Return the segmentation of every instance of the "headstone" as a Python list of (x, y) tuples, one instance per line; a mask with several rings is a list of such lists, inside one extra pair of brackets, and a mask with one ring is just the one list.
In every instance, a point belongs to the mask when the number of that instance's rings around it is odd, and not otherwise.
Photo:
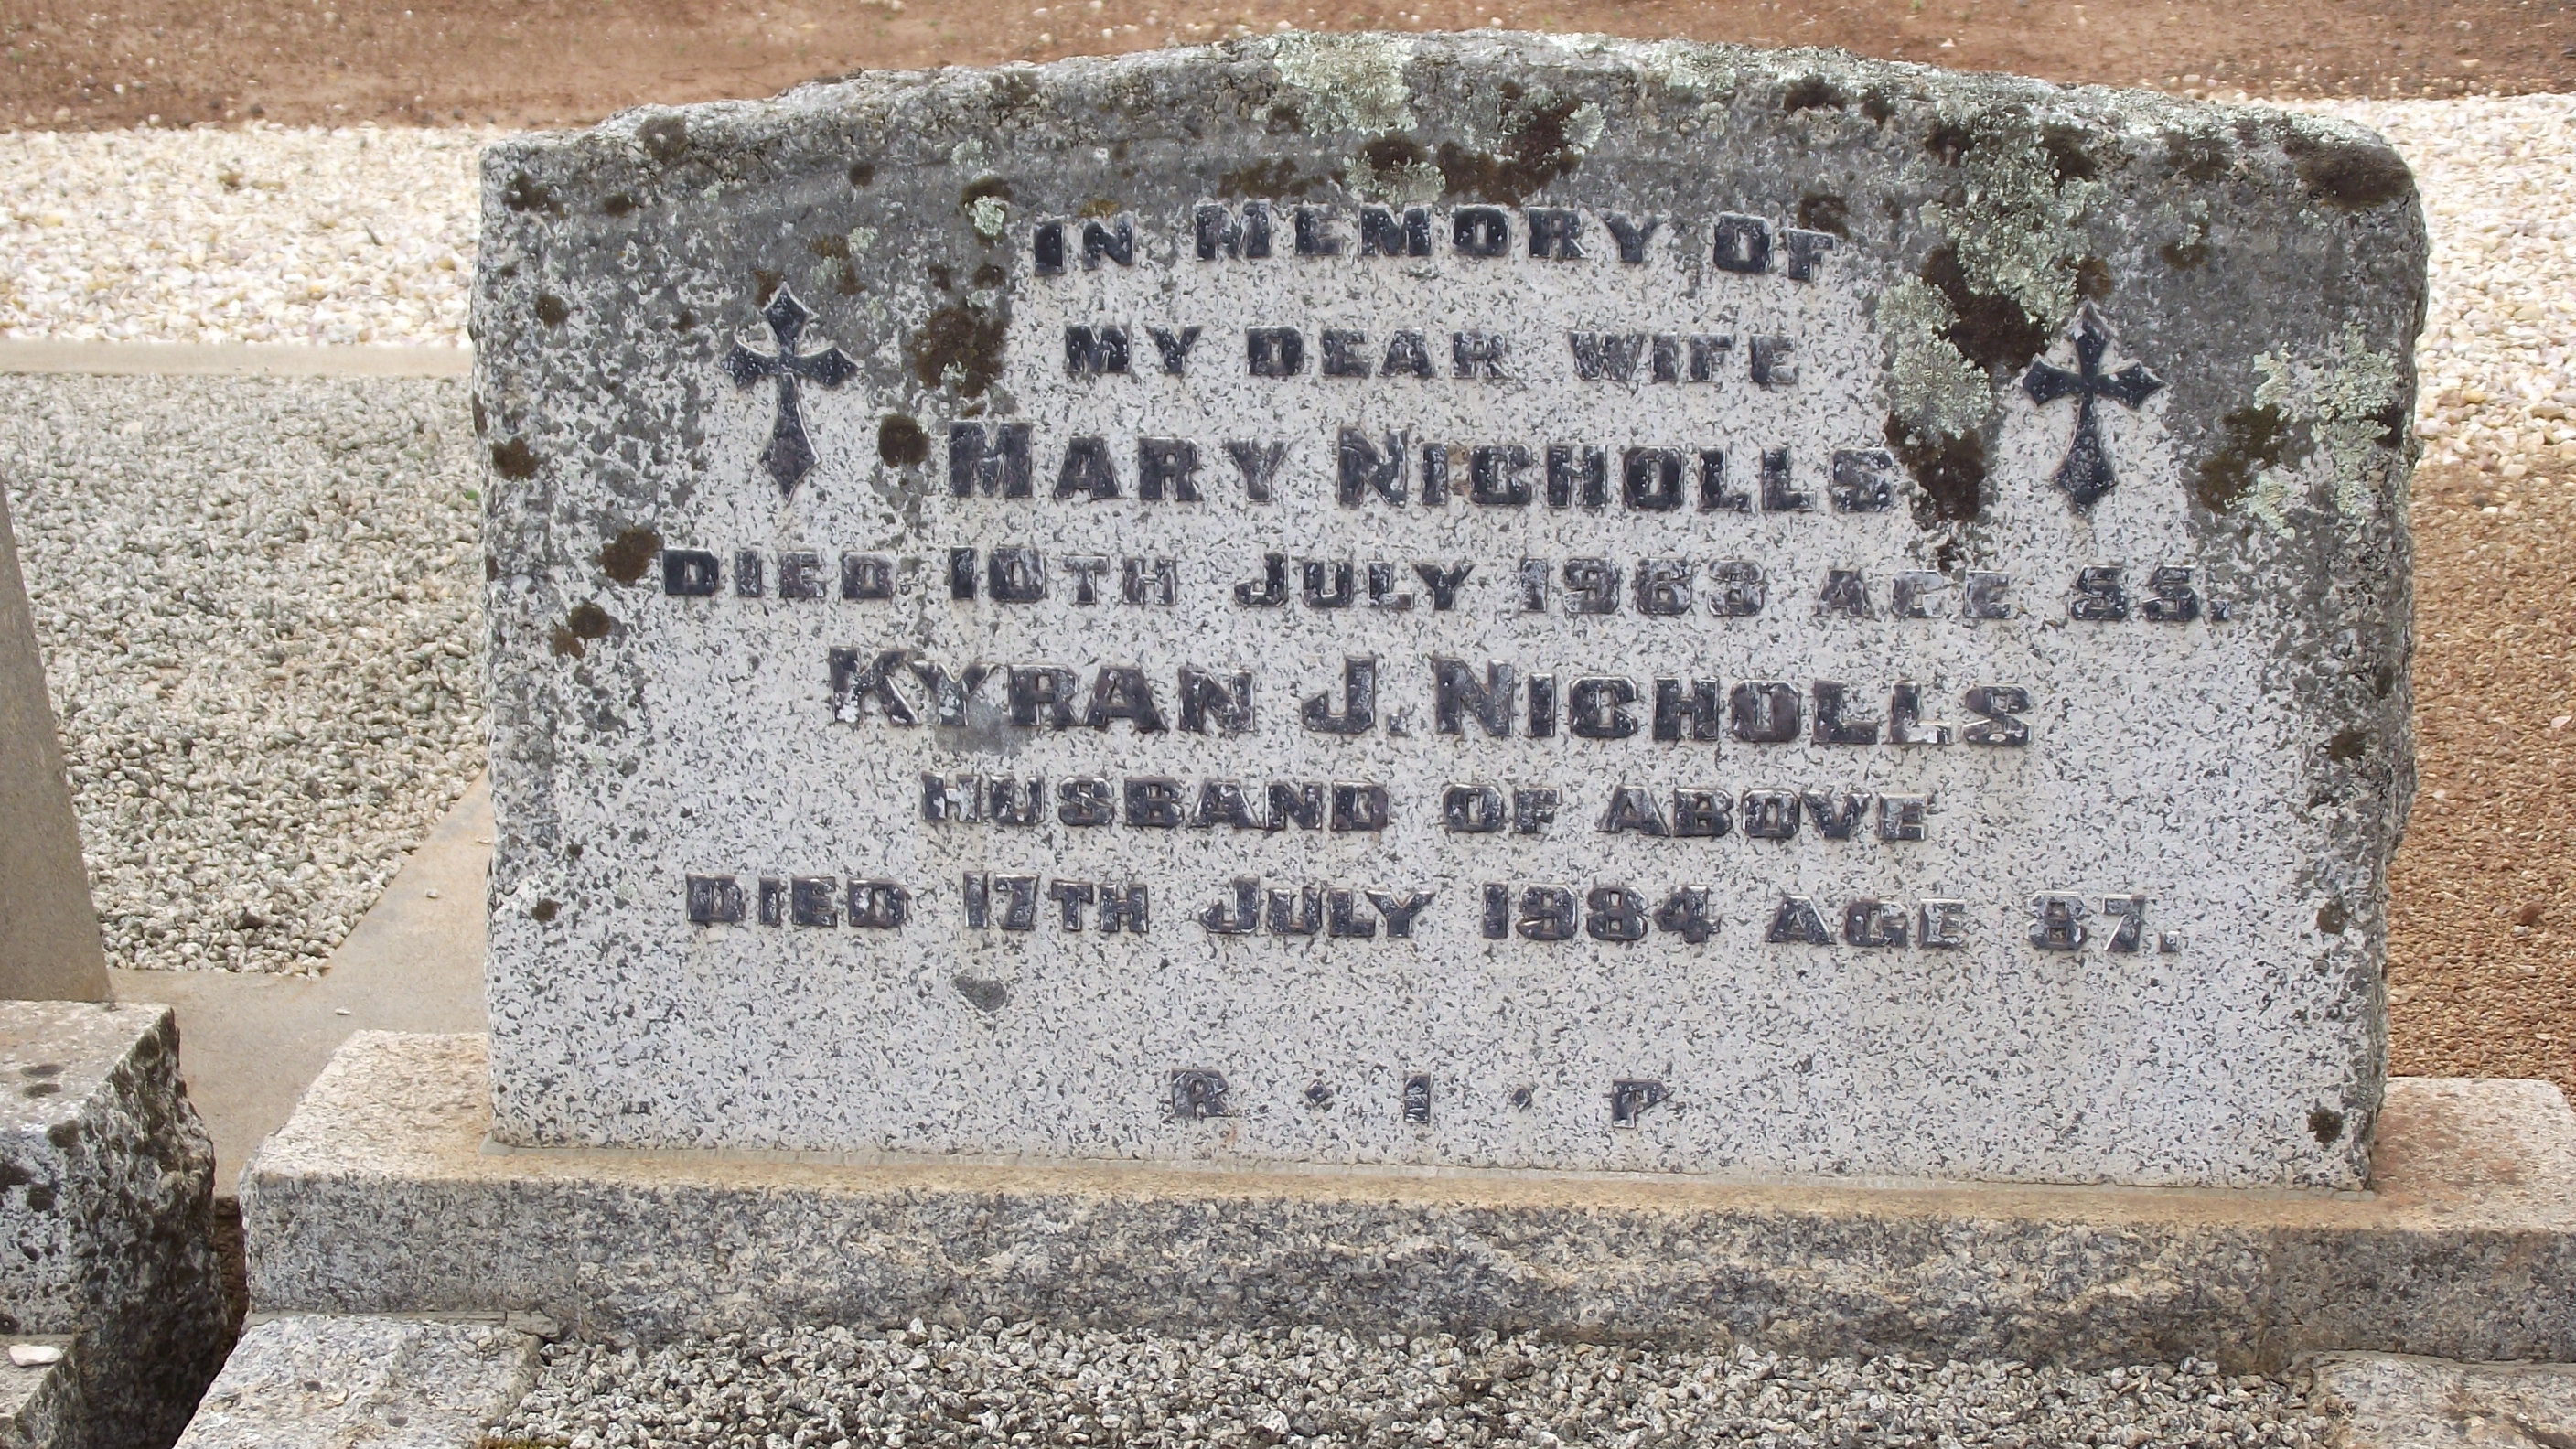
[(213, 1151), (180, 1079), (176, 1022), (168, 1007), (65, 1002), (0, 1002), (0, 1334), (71, 1338), (77, 1391), (53, 1415), (73, 1427), (49, 1442), (65, 1449), (161, 1449), (176, 1439), (231, 1346), (235, 1329), (213, 1236)]
[(0, 820), (8, 823), (0, 832), (0, 999), (104, 999), (108, 993), (106, 966), (33, 624), (14, 548), (5, 483), (0, 483)]
[(485, 154), (478, 405), (491, 456), (494, 1134), (505, 1143), (2353, 1188), (2364, 1181), (2384, 1070), (2384, 877), (2411, 787), (2405, 479), (2425, 240), (2407, 169), (2376, 136), (2332, 121), (1797, 53), (1517, 37), (1284, 36), (1207, 51), (848, 80), (762, 103), (633, 111), (590, 133), (506, 141)]

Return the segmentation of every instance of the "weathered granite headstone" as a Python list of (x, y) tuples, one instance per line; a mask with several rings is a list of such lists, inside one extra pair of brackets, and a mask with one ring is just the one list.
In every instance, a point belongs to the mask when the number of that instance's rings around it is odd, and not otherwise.
[(106, 966), (30, 609), (15, 553), (5, 483), (0, 481), (0, 823), (0, 931), (0, 998), (102, 1000), (109, 994)]
[(1116, 60), (849, 79), (770, 102), (631, 112), (592, 132), (503, 143), (486, 154), (477, 404), (491, 452), (494, 1133), (503, 1142), (2331, 1187), (2361, 1184), (2384, 1073), (2384, 875), (2411, 789), (2405, 479), (2426, 243), (2406, 168), (2375, 136), (2327, 121), (1802, 54), (1569, 39), (1293, 37)]
[(233, 1344), (233, 1323), (213, 1235), (213, 1149), (180, 1081), (176, 1020), (167, 1006), (72, 1002), (0, 1002), (0, 1333), (71, 1338), (75, 1390), (48, 1410), (57, 1449), (160, 1449), (175, 1440)]

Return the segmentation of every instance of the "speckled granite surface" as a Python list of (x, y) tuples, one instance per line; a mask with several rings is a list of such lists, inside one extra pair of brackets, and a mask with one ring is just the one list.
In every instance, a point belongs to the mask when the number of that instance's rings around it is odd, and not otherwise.
[(177, 1446), (186, 1449), (477, 1449), (486, 1430), (524, 1397), (537, 1371), (537, 1338), (496, 1324), (439, 1322), (391, 1317), (288, 1315), (248, 1327)]
[(1912, 1175), (2033, 1182), (2352, 1188), (2364, 1178), (2383, 1071), (2384, 870), (2409, 797), (2407, 433), (2426, 241), (2405, 164), (2371, 133), (2333, 120), (1795, 51), (1483, 34), (1299, 36), (1035, 67), (866, 74), (766, 101), (633, 110), (591, 131), (501, 140), (485, 154), (475, 377), (486, 452), (495, 845), (491, 984), (496, 1132), (517, 1145), (1031, 1152), (1098, 1159)]
[(2305, 1350), (2366, 1349), (2473, 1359), (2576, 1359), (2576, 1116), (2546, 1084), (2418, 1078), (2393, 1083), (2375, 1192), (2337, 1195), (2171, 1190), (1711, 1183), (1638, 1176), (1563, 1178), (1480, 1172), (1246, 1170), (769, 1160), (699, 1154), (488, 1151), (487, 1054), (480, 1036), (357, 1035), (251, 1167), (243, 1194), (254, 1306), (266, 1312), (542, 1312), (577, 1337), (659, 1339), (749, 1326), (985, 1317), (1191, 1329), (1319, 1322), (1363, 1329), (1491, 1326), (1672, 1344), (1741, 1341), (1803, 1353), (1984, 1357), (2099, 1365), (2180, 1358), (2280, 1367)]
[(0, 1287), (1, 1333), (78, 1336), (82, 1423), (77, 1449), (164, 1449), (232, 1344), (232, 1326), (212, 1233), (213, 1155), (210, 1142), (184, 1092), (175, 1019), (165, 1007), (71, 1002), (0, 1002)]

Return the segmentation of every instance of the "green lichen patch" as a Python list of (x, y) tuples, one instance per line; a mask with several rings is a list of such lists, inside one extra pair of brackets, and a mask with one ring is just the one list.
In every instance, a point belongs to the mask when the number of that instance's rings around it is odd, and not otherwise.
[(1975, 295), (2009, 298), (2044, 336), (2052, 335), (2069, 319), (2078, 301), (2077, 274), (2080, 261), (2091, 252), (2081, 223), (2104, 189), (2091, 175), (2097, 164), (2082, 152), (2080, 134), (2065, 127), (2043, 127), (2021, 112), (1992, 112), (1975, 117), (1966, 124), (1969, 143), (1959, 155), (1963, 183), (1958, 199), (1926, 206), (1925, 221), (1948, 236), (1965, 286)]
[(1446, 181), (1440, 168), (1433, 164), (1429, 152), (1407, 135), (1393, 134), (1377, 137), (1361, 147), (1355, 160), (1345, 165), (1341, 178), (1346, 188), (1361, 198), (1399, 205), (1415, 205), (1437, 200), (1444, 192)]
[(1987, 370), (1961, 351), (1953, 336), (1961, 321), (1948, 298), (1932, 285), (1909, 277), (1881, 293), (1874, 312), (1877, 329), (1888, 350), (1889, 405), (1895, 421), (1915, 435), (1967, 434), (1981, 428), (1993, 406), (1993, 390)]
[(2402, 361), (2395, 354), (2371, 348), (2358, 327), (2350, 325), (2329, 349), (2302, 359), (2267, 353), (2254, 359), (2262, 380), (2256, 389), (2254, 402), (2304, 429), (2325, 464), (2337, 513), (2350, 519), (2364, 515), (2391, 484), (2405, 447), (2404, 422), (2412, 388)]
[(1415, 125), (1405, 70), (1415, 48), (1407, 38), (1384, 35), (1340, 35), (1301, 33), (1280, 36), (1266, 42), (1283, 88), (1291, 93), (1306, 129), (1316, 133), (1404, 131)]

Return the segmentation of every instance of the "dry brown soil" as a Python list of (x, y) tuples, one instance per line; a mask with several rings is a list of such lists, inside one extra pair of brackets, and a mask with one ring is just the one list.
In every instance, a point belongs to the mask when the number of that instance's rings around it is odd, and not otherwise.
[(2391, 1009), (2392, 1069), (2407, 1074), (2543, 1077), (2576, 1097), (2576, 718), (2570, 647), (2576, 628), (2576, 480), (2538, 473), (2510, 482), (2460, 466), (2422, 469), (2415, 479), (2418, 650), (2414, 667), (2419, 784), (2408, 832), (2392, 872)]
[(1234, 0), (1215, 6), (1161, 0), (797, 0), (318, 0), (9, 0), (0, 6), (0, 126), (121, 126), (261, 117), (283, 123), (472, 121), (520, 126), (587, 122), (629, 104), (765, 95), (803, 80), (857, 69), (985, 63), (1131, 50), (1288, 26), (1312, 29), (1524, 28), (1783, 45), (1836, 45), (1869, 55), (2086, 82), (2264, 94), (2451, 94), (2465, 89), (2576, 90), (2576, 21), (2563, 0), (1883, 0), (1788, 4), (1756, 0), (1346, 0)]

